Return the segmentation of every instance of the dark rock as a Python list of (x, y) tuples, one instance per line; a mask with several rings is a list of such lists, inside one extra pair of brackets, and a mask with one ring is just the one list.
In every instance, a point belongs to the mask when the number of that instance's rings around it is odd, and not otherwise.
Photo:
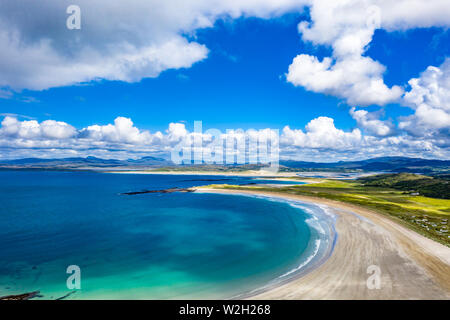
[(33, 292), (16, 295), (12, 295), (4, 296), (0, 297), (0, 300), (28, 300), (37, 297), (42, 297), (42, 295), (40, 295), (40, 291), (35, 291)]
[(156, 193), (164, 193), (183, 192), (194, 192), (195, 190), (196, 189), (188, 188), (180, 188), (174, 187), (176, 188), (172, 188), (160, 190), (149, 190), (139, 191), (120, 193), (123, 195), (135, 195), (139, 194)]

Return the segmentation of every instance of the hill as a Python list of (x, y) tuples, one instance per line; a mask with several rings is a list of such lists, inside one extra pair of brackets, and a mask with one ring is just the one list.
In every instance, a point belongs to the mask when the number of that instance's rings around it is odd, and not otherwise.
[(406, 173), (401, 173), (399, 174), (384, 174), (360, 178), (357, 180), (365, 186), (382, 187), (391, 188), (404, 191), (416, 195), (421, 195), (434, 198), (450, 199), (450, 180), (441, 178), (438, 178), (421, 175)]
[(281, 165), (291, 168), (304, 169), (313, 169), (318, 171), (323, 170), (337, 170), (335, 171), (344, 170), (379, 171), (397, 172), (424, 173), (429, 174), (446, 172), (450, 171), (450, 160), (433, 160), (417, 158), (397, 157), (379, 157), (370, 159), (358, 161), (342, 161), (331, 163), (322, 163), (312, 162), (294, 161), (290, 160), (286, 161), (280, 161), (280, 165)]
[[(169, 160), (159, 157), (147, 156), (137, 159), (128, 159), (124, 160), (110, 159), (103, 159), (95, 157), (88, 157), (84, 158), (78, 157), (54, 159), (30, 158), (10, 160), (0, 160), (0, 168), (24, 169), (92, 169), (113, 168), (120, 169), (171, 168), (171, 170), (208, 171), (212, 170), (219, 171), (234, 171), (257, 170), (265, 165), (258, 164), (232, 165), (212, 165), (202, 164), (196, 165), (192, 164), (176, 165)], [(343, 172), (374, 172), (372, 171), (398, 173), (402, 172), (417, 173), (431, 175), (441, 175), (445, 174), (450, 175), (450, 160), (432, 160), (417, 158), (395, 157), (381, 157), (358, 161), (342, 161), (330, 163), (287, 160), (280, 161), (279, 171), (320, 171)]]
[(53, 159), (29, 158), (10, 160), (0, 160), (0, 168), (19, 169), (91, 169), (114, 168), (122, 168), (161, 167), (172, 163), (162, 158), (152, 157), (149, 156), (138, 159), (116, 160), (118, 159), (103, 159), (95, 157), (88, 157), (84, 158), (80, 157)]

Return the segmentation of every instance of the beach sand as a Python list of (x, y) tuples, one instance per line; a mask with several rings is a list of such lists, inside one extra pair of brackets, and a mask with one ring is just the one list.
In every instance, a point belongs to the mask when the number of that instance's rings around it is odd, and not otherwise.
[[(286, 194), (286, 193), (199, 188), (197, 192), (207, 192), (262, 195), (325, 205), (332, 209), (337, 215), (336, 230), (338, 235), (334, 250), (328, 260), (314, 270), (287, 283), (250, 297), (252, 299), (410, 299), (450, 299), (450, 248), (422, 236), (402, 226), (381, 214), (356, 206), (335, 201), (310, 197)], [(367, 272), (367, 268), (372, 265), (379, 266), (381, 273), (380, 289), (368, 289), (367, 280), (373, 274)]]

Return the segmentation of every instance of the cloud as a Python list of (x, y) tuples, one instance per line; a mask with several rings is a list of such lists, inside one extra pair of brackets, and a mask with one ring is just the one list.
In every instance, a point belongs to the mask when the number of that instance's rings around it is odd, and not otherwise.
[(27, 139), (31, 140), (54, 139), (66, 139), (72, 137), (76, 134), (76, 129), (67, 123), (53, 120), (46, 120), (39, 124), (36, 120), (31, 120), (19, 121), (14, 117), (6, 116), (1, 123), (0, 135), (13, 139)]
[(0, 89), (0, 99), (9, 99), (13, 97), (13, 93), (11, 91), (5, 90)]
[(167, 131), (168, 135), (168, 140), (172, 142), (177, 142), (184, 138), (188, 135), (188, 131), (186, 130), (185, 125), (184, 123), (170, 123)]
[(297, 129), (292, 129), (288, 126), (285, 127), (280, 138), (281, 152), (280, 158), (310, 161), (323, 161), (327, 162), (345, 160), (365, 159), (373, 157), (388, 156), (404, 156), (417, 157), (417, 155), (424, 157), (448, 159), (450, 155), (449, 149), (450, 141), (448, 137), (438, 139), (434, 137), (414, 137), (403, 134), (387, 137), (368, 134), (364, 135), (358, 128), (351, 131), (346, 131), (336, 128), (332, 118), (324, 117), (320, 117), (310, 121), (306, 126), (305, 130)]
[(405, 93), (403, 100), (405, 104), (413, 108), (415, 111), (414, 115), (405, 118), (399, 123), (399, 127), (414, 135), (435, 134), (443, 133), (448, 135), (450, 132), (450, 58), (447, 58), (443, 64), (439, 67), (429, 66), (418, 78), (410, 79), (409, 84), (412, 89)]
[(381, 105), (397, 101), (401, 96), (403, 91), (400, 87), (396, 86), (389, 88), (385, 85), (381, 76), (385, 69), (385, 67), (369, 58), (360, 56), (355, 56), (334, 60), (330, 58), (324, 58), (321, 62), (314, 56), (302, 54), (294, 58), (293, 62), (290, 66), (286, 77), (288, 81), (295, 85), (304, 87), (308, 90), (315, 92), (327, 94), (346, 99), (350, 105), (370, 105), (374, 104)]
[(352, 118), (356, 120), (358, 125), (369, 133), (376, 136), (382, 136), (380, 137), (391, 135), (395, 132), (394, 125), (390, 122), (378, 120), (377, 117), (378, 115), (374, 113), (370, 113), (365, 110), (357, 110), (353, 107), (350, 111)]
[[(255, 0), (235, 1), (207, 0), (185, 1), (129, 0), (126, 5), (118, 0), (78, 1), (82, 16), (82, 30), (67, 30), (66, 24), (68, 0), (0, 1), (0, 98), (15, 98), (16, 92), (25, 89), (40, 90), (104, 79), (136, 82), (149, 77), (156, 77), (165, 70), (187, 68), (207, 58), (210, 50), (196, 40), (195, 33), (198, 29), (212, 27), (217, 19), (247, 17), (271, 18), (292, 11), (300, 12), (305, 6), (309, 8), (310, 20), (300, 22), (298, 27), (302, 40), (333, 49), (330, 57), (320, 58), (303, 52), (293, 58), (286, 75), (286, 81), (311, 91), (335, 96), (356, 107), (375, 104), (382, 106), (396, 101), (413, 109), (415, 114), (401, 118), (396, 131), (391, 122), (378, 119), (377, 114), (354, 108), (349, 111), (360, 128), (348, 131), (337, 128), (332, 118), (322, 117), (311, 120), (305, 128), (291, 129), (288, 125), (283, 129), (280, 144), (285, 155), (319, 158), (354, 156), (358, 154), (377, 155), (420, 152), (437, 157), (445, 157), (449, 144), (450, 128), (450, 63), (448, 59), (440, 67), (430, 66), (418, 77), (410, 80), (406, 94), (402, 85), (387, 86), (382, 77), (387, 68), (367, 55), (375, 30), (401, 31), (413, 28), (450, 27), (450, 7), (447, 0), (355, 0), (339, 1), (317, 0)], [(20, 121), (10, 116), (3, 119), (0, 131), (0, 148), (16, 149), (8, 155), (26, 154), (26, 150), (51, 150), (52, 154), (80, 153), (111, 156), (113, 153), (125, 157), (134, 153), (165, 152), (181, 141), (194, 138), (195, 134), (188, 131), (183, 123), (171, 123), (166, 131), (153, 133), (136, 127), (130, 119), (119, 117), (112, 124), (94, 125), (79, 129), (60, 121), (48, 120), (40, 123), (34, 120)]]
[(1, 123), (0, 132), (0, 149), (3, 153), (3, 157), (7, 156), (16, 158), (27, 153), (23, 150), (29, 150), (28, 156), (33, 155), (37, 156), (50, 157), (57, 155), (66, 157), (77, 154), (103, 156), (107, 158), (116, 157), (129, 157), (135, 154), (141, 154), (157, 152), (167, 152), (170, 143), (165, 144), (163, 140), (164, 136), (160, 131), (153, 133), (147, 130), (141, 130), (134, 126), (130, 118), (117, 117), (113, 124), (89, 126), (78, 130), (69, 124), (61, 121), (47, 120), (40, 122), (33, 120), (18, 121), (15, 117), (6, 116)]
[(304, 148), (321, 149), (346, 150), (351, 149), (360, 144), (362, 139), (362, 135), (359, 129), (355, 129), (350, 132), (345, 132), (335, 127), (333, 119), (328, 117), (319, 117), (312, 120), (305, 127), (305, 132), (300, 129), (296, 130), (292, 130), (289, 126), (285, 126), (282, 133), (281, 142), (286, 145)]
[(123, 117), (118, 117), (114, 120), (114, 124), (102, 125), (104, 126), (96, 125), (89, 126), (80, 132), (80, 138), (114, 143), (137, 144), (142, 144), (151, 143), (154, 138), (148, 131), (142, 131), (133, 125), (131, 119)]
[(91, 48), (80, 48), (74, 57), (65, 57), (52, 48), (52, 42), (44, 41), (32, 46), (23, 46), (18, 38), (12, 38), (4, 32), (0, 32), (0, 43), (3, 49), (0, 55), (0, 68), (5, 71), (0, 76), (0, 85), (20, 90), (24, 88), (35, 90), (40, 90), (53, 87), (70, 85), (100, 79), (134, 82), (138, 81), (145, 77), (155, 77), (165, 70), (191, 67), (193, 63), (206, 58), (208, 51), (205, 46), (187, 40), (181, 37), (175, 37), (162, 43), (139, 48), (124, 43), (106, 55)]
[[(20, 121), (11, 116), (5, 116), (1, 123), (0, 132), (0, 158), (41, 157), (55, 157), (90, 156), (123, 159), (151, 155), (169, 155), (176, 146), (189, 146), (200, 138), (202, 149), (194, 149), (194, 153), (202, 152), (209, 156), (215, 152), (220, 158), (225, 150), (234, 149), (234, 144), (239, 144), (251, 137), (260, 141), (272, 137), (272, 146), (280, 149), (280, 158), (302, 160), (325, 161), (356, 159), (387, 155), (420, 156), (436, 158), (449, 158), (450, 154), (449, 148), (450, 144), (449, 136), (432, 136), (416, 137), (403, 134), (383, 137), (369, 134), (364, 135), (359, 128), (347, 131), (335, 127), (333, 118), (321, 117), (313, 119), (302, 129), (293, 129), (289, 126), (285, 126), (277, 140), (278, 131), (273, 129), (253, 130), (231, 129), (224, 132), (209, 129), (203, 132), (188, 131), (184, 123), (170, 123), (165, 131), (152, 132), (140, 129), (134, 125), (131, 119), (123, 117), (117, 117), (112, 124), (100, 125), (95, 124), (78, 130), (66, 122), (51, 120), (39, 122), (35, 120)], [(238, 150), (233, 156), (248, 157), (264, 147), (258, 144), (249, 145), (245, 154)], [(362, 118), (368, 119), (373, 115), (358, 113)], [(216, 137), (220, 137), (224, 143), (215, 144)]]
[(23, 89), (40, 90), (104, 79), (136, 82), (149, 77), (156, 77), (164, 70), (186, 68), (207, 58), (209, 51), (205, 45), (195, 41), (195, 33), (197, 29), (212, 27), (217, 19), (247, 17), (271, 18), (289, 12), (302, 12), (306, 6), (310, 9), (310, 21), (301, 21), (298, 26), (303, 41), (333, 48), (332, 56), (321, 59), (303, 52), (293, 59), (286, 76), (287, 81), (311, 91), (336, 96), (354, 106), (381, 105), (399, 101), (404, 90), (399, 86), (388, 87), (382, 78), (386, 68), (380, 63), (365, 55), (376, 28), (391, 31), (422, 27), (450, 27), (450, 7), (447, 0), (364, 0), (333, 1), (321, 0), (246, 0), (237, 1), (207, 0), (187, 1), (129, 0), (126, 5), (117, 0), (77, 1), (81, 9), (82, 30), (67, 30), (66, 25), (66, 8), (72, 3), (67, 0), (58, 1), (44, 0), (37, 2), (33, 0), (25, 0), (20, 2), (2, 1), (0, 5), (0, 98), (11, 98), (11, 90), (19, 91)]
[(383, 65), (369, 57), (364, 55), (371, 41), (376, 29), (384, 29), (388, 31), (405, 30), (412, 28), (437, 26), (442, 27), (450, 27), (450, 7), (446, 0), (401, 0), (397, 1), (381, 0), (371, 0), (361, 1), (357, 0), (339, 1), (316, 0), (311, 2), (310, 8), (311, 22), (305, 21), (300, 22), (298, 28), (303, 40), (318, 45), (328, 46), (332, 48), (333, 52), (331, 57), (326, 57), (321, 61), (316, 57), (309, 55), (301, 54), (294, 58), (286, 77), (287, 81), (312, 91), (336, 96), (343, 99), (351, 105), (382, 105), (400, 101), (403, 91), (400, 86), (389, 87), (384, 83), (383, 74), (386, 70)]
[(8, 1), (0, 1), (0, 87), (9, 88), (18, 91), (25, 89), (40, 90), (103, 79), (136, 82), (149, 77), (156, 77), (165, 70), (172, 69), (188, 68), (207, 57), (209, 51), (204, 45), (189, 39), (183, 35), (194, 35), (198, 28), (212, 27), (216, 19), (227, 16), (234, 18), (245, 16), (269, 18), (295, 9), (299, 11), (305, 1), (287, 0), (255, 0), (231, 1), (209, 0), (186, 1), (182, 0), (163, 1), (155, 0), (130, 0), (125, 3), (118, 0), (78, 0), (77, 4), (81, 10), (81, 30), (68, 30), (66, 26), (66, 8), (73, 3), (67, 0), (56, 1), (50, 0), (25, 0), (20, 2)]
[(69, 138), (75, 135), (76, 131), (75, 128), (68, 124), (63, 122), (51, 120), (45, 120), (47, 121), (43, 121), (40, 125), (40, 128), (42, 137), (52, 139), (64, 139)]

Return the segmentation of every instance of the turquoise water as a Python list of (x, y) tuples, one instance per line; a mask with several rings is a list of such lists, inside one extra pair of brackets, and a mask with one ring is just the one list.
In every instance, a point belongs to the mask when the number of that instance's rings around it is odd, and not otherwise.
[[(85, 172), (0, 171), (0, 296), (40, 290), (43, 299), (56, 299), (73, 292), (67, 299), (129, 299), (228, 298), (257, 289), (294, 270), (314, 252), (314, 244), (325, 235), (310, 226), (311, 215), (305, 210), (286, 203), (245, 196), (189, 193), (121, 195), (122, 192), (210, 184), (221, 177), (188, 176), (108, 174)], [(69, 290), (66, 286), (66, 267), (77, 264), (81, 270), (81, 290)], [(249, 178), (233, 178), (234, 183), (248, 183)]]

